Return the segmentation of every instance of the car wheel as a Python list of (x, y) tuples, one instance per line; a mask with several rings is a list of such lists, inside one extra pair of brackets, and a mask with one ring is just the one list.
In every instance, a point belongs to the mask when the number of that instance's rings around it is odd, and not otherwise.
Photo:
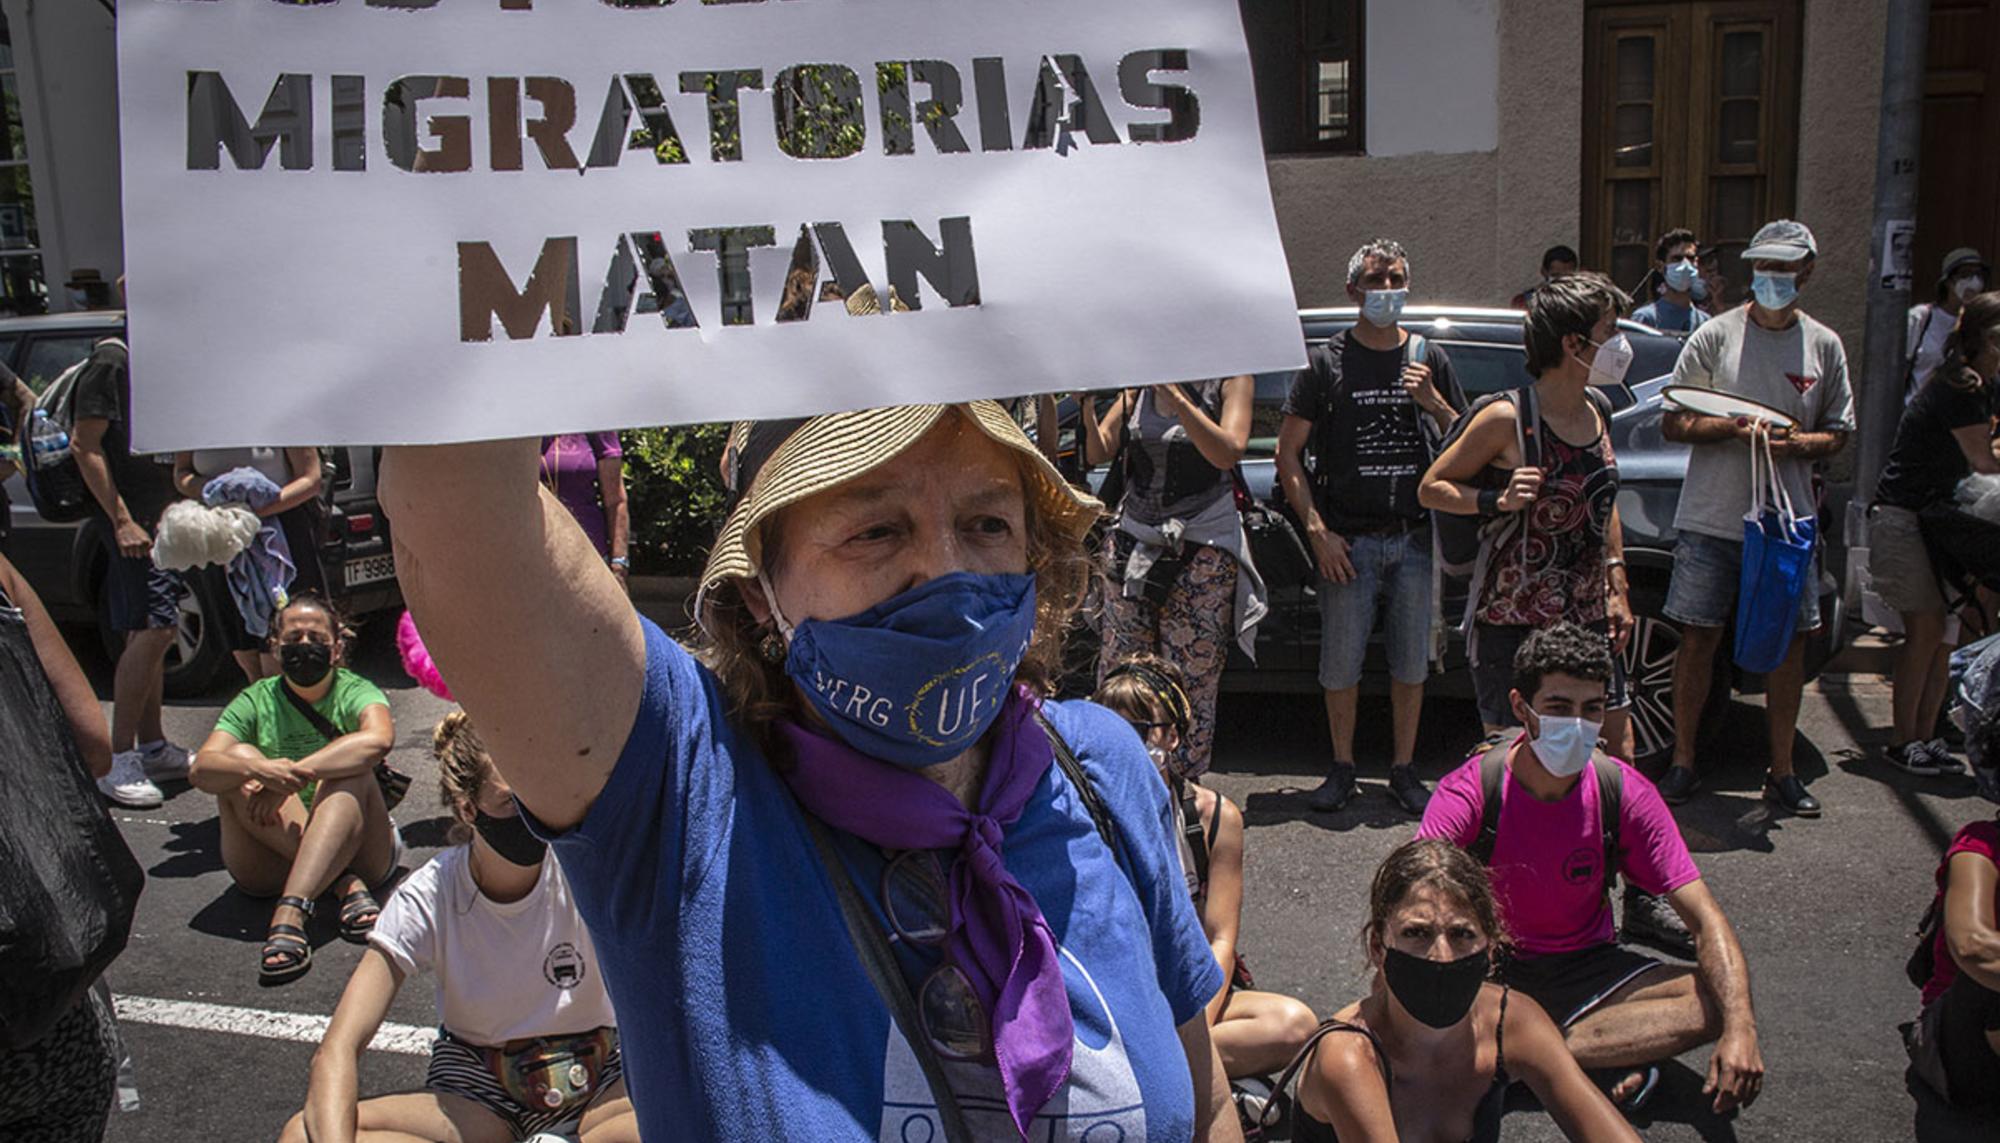
[[(164, 663), (163, 690), (167, 697), (179, 699), (197, 697), (207, 693), (223, 663), (230, 658), (221, 626), (210, 621), (216, 602), (207, 598), (199, 579), (189, 578), (176, 615), (174, 643), (169, 647)], [(108, 658), (115, 665), (123, 649), (125, 636), (111, 627), (108, 596), (104, 583), (99, 584), (97, 609), (99, 633)]]
[[(1664, 616), (1665, 585), (1654, 583), (1635, 583), (1630, 594), (1635, 626), (1622, 654), (1631, 706), (1632, 763), (1646, 769), (1670, 764), (1676, 740), (1673, 705), (1673, 677), (1682, 642), (1679, 626)], [(1715, 726), (1729, 695), (1729, 675), (1724, 665), (1718, 664), (1700, 723), (1703, 728)]]

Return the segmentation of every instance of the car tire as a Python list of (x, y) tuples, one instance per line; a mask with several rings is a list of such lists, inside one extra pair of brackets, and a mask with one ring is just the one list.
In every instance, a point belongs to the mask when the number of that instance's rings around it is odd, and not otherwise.
[[(1635, 626), (1622, 655), (1630, 699), (1633, 764), (1649, 771), (1670, 764), (1676, 740), (1673, 711), (1673, 675), (1681, 644), (1680, 626), (1664, 615), (1666, 584), (1650, 578), (1633, 583), (1630, 596)], [(1700, 720), (1703, 736), (1713, 732), (1730, 697), (1730, 679), (1724, 643), (1712, 675), (1711, 691)]]
[[(180, 602), (175, 643), (167, 651), (162, 687), (166, 698), (185, 699), (206, 695), (215, 682), (219, 670), (231, 658), (221, 626), (207, 621), (218, 606), (231, 606), (230, 602), (210, 599), (200, 578), (189, 576), (184, 579), (187, 589)], [(124, 634), (112, 629), (106, 581), (100, 579), (97, 592), (97, 628), (108, 659), (115, 667), (124, 645)]]

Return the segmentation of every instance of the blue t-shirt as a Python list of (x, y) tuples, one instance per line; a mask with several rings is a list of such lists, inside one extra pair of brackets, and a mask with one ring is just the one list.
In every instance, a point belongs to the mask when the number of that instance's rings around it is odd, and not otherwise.
[[(921, 1068), (862, 968), (797, 803), (749, 735), (730, 722), (716, 678), (649, 621), (644, 621), (648, 671), (638, 716), (621, 758), (582, 823), (553, 841), (593, 940), (619, 1019), (625, 1072), (643, 1133), (649, 1139), (907, 1140), (943, 1138)], [(1047, 704), (1044, 710), (1085, 767), (1117, 823), (1130, 876), (1106, 848), (1078, 794), (1053, 765), (1002, 842), (1006, 866), (1040, 905), (1060, 947), (1077, 1035), (1069, 1081), (1043, 1109), (1030, 1135), (1038, 1139), (1185, 1141), (1193, 1133), (1194, 1095), (1177, 1027), (1195, 1016), (1222, 985), (1222, 975), (1188, 896), (1172, 836), (1167, 793), (1127, 723), (1088, 703)], [(1012, 1135), (996, 1072), (991, 1066), (946, 1064), (972, 1131), (984, 1138)], [(854, 882), (889, 933), (878, 902), (885, 858), (875, 846), (835, 833)], [(928, 952), (894, 941), (914, 993), (935, 962)]]
[(1683, 307), (1669, 301), (1663, 296), (1653, 302), (1638, 308), (1632, 315), (1632, 320), (1662, 332), (1679, 333), (1690, 333), (1708, 319), (1707, 313), (1696, 307)]

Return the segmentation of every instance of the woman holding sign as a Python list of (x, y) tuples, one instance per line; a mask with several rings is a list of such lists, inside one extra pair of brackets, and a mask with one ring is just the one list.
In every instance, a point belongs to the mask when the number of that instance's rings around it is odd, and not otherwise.
[(1174, 858), (1165, 794), (1130, 727), (1098, 706), (1042, 699), (1089, 568), (1082, 542), (1099, 505), (1069, 487), (997, 404), (890, 408), (752, 425), (736, 457), (733, 502), (700, 582), (698, 658), (638, 615), (568, 513), (537, 488), (534, 440), (391, 451), (381, 494), (395, 521), (399, 575), (426, 640), (536, 830), (551, 839), (589, 927), (619, 1015), (627, 1079), (645, 1138), (1080, 1138), (1089, 1132), (1156, 1141), (1239, 1137), (1203, 1008), (1223, 982)]
[(1219, 681), (1232, 641), (1241, 641), (1247, 654), (1253, 649), (1254, 630), (1265, 609), (1264, 588), (1251, 559), (1236, 500), (1235, 467), (1247, 449), (1254, 394), (1253, 378), (1239, 377), (1123, 390), (1100, 418), (1091, 398), (1081, 402), (1087, 463), (1110, 463), (1107, 497), (1117, 514), (1101, 633), (1100, 677), (1131, 654), (1156, 654), (1175, 664), (1189, 681), (1194, 716), (1184, 751), (1189, 777), (1209, 769)]

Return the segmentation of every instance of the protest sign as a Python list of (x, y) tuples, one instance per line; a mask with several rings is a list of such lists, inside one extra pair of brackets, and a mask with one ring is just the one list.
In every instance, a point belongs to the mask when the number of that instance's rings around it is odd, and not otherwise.
[(136, 443), (149, 449), (256, 444), (418, 443), (750, 417), (1204, 377), (1301, 366), (1305, 355), (1272, 210), (1237, 0), (126, 0), (119, 10), (121, 137)]

